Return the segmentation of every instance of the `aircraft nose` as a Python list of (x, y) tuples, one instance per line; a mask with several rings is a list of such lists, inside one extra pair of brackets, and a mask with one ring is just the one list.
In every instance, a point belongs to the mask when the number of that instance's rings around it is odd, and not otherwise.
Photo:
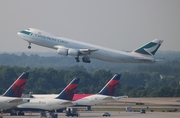
[(23, 29), (22, 31), (20, 31), (16, 34), (21, 38), (25, 37), (24, 36), (23, 33)]
[(21, 35), (22, 34), (24, 30), (22, 30), (18, 32), (17, 35)]
[(17, 32), (17, 34), (20, 38), (21, 37), (23, 36), (23, 32), (24, 30)]
[(21, 33), (19, 32), (17, 33), (18, 37)]

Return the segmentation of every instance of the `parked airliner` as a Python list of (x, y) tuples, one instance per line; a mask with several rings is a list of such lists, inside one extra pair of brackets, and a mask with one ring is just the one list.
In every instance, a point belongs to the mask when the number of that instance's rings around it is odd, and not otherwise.
[(31, 43), (45, 47), (51, 48), (57, 50), (58, 55), (70, 56), (74, 56), (77, 63), (78, 62), (80, 61), (79, 56), (82, 56), (82, 61), (86, 63), (91, 63), (90, 58), (96, 59), (109, 62), (124, 63), (153, 63), (157, 61), (154, 57), (153, 57), (158, 49), (161, 45), (163, 41), (164, 40), (160, 40), (156, 39), (130, 52), (120, 51), (90, 44), (62, 37), (59, 37), (53, 34), (40, 30), (32, 28), (28, 28), (28, 29), (20, 31), (17, 34), (23, 39), (29, 43), (28, 49), (32, 48), (31, 47)]
[(111, 79), (99, 92), (100, 93), (90, 95), (90, 94), (80, 99), (75, 100), (74, 98), (73, 104), (76, 106), (88, 106), (104, 103), (115, 101), (116, 101), (122, 98), (126, 98), (128, 96), (118, 96), (116, 97), (114, 96), (118, 86), (120, 79), (121, 75), (117, 74), (115, 74)]
[(21, 111), (49, 111), (58, 109), (63, 108), (70, 106), (72, 106), (73, 105), (72, 100), (73, 97), (79, 83), (80, 78), (74, 78), (66, 87), (61, 93), (54, 98), (31, 98), (29, 103), (22, 104), (17, 106), (15, 109), (15, 110), (20, 111), (18, 114), (19, 115), (23, 115), (25, 114)]
[(24, 90), (29, 74), (30, 73), (25, 72), (21, 74), (18, 78), (7, 90), (1, 97), (0, 95), (0, 109), (7, 109), (17, 106), (17, 105), (29, 102), (30, 99), (28, 98), (29, 99), (25, 98), (21, 98), (22, 94), (22, 93)]
[[(76, 106), (89, 106), (97, 104), (109, 102), (116, 101), (122, 98), (126, 98), (128, 96), (114, 96), (120, 80), (120, 76), (122, 75), (119, 74), (115, 74), (110, 80), (102, 89), (99, 93), (95, 94), (75, 94), (73, 98), (73, 104)], [(32, 97), (37, 98), (53, 98), (57, 95), (55, 94), (49, 94), (41, 95), (35, 94), (33, 95), (32, 96)]]

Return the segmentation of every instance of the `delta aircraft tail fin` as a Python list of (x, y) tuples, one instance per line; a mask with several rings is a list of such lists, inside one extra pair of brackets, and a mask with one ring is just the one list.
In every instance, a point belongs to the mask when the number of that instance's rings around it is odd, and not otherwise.
[(22, 92), (23, 92), (26, 85), (26, 84), (29, 74), (28, 72), (23, 72), (19, 77), (7, 90), (2, 96), (11, 97), (21, 97), (22, 96)]
[(77, 87), (79, 83), (80, 78), (79, 80), (79, 78), (74, 78), (66, 87), (56, 98), (57, 99), (61, 99), (68, 100), (72, 101), (72, 99), (76, 91)]
[(114, 96), (118, 86), (120, 79), (121, 75), (119, 74), (115, 74), (112, 78), (101, 90), (98, 94), (110, 96)]

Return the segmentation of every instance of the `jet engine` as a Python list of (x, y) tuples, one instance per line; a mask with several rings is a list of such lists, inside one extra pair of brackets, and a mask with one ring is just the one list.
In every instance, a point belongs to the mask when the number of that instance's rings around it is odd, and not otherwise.
[(79, 56), (80, 53), (79, 50), (75, 49), (69, 49), (68, 51), (68, 55), (73, 56)]
[(80, 53), (79, 50), (75, 49), (70, 49), (72, 48), (68, 49), (64, 48), (59, 48), (57, 51), (59, 55), (69, 56), (67, 55), (74, 56), (79, 56)]
[(59, 55), (62, 55), (67, 56), (68, 54), (68, 49), (63, 48), (59, 48), (57, 51)]

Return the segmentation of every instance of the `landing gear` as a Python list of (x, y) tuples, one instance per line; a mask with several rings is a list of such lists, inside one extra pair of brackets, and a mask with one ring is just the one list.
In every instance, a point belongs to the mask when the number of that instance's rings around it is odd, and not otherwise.
[(58, 114), (55, 114), (55, 112), (49, 112), (49, 116), (52, 118), (58, 118)]
[(80, 62), (79, 57), (78, 55), (77, 57), (75, 57), (76, 62)]
[[(86, 57), (82, 57), (82, 62), (87, 63), (91, 63), (90, 58)], [(75, 58), (76, 62), (80, 62), (79, 57), (80, 56), (76, 56)]]
[(1, 112), (0, 118), (3, 118), (3, 109), (2, 108), (0, 112)]
[(41, 111), (40, 114), (40, 118), (44, 117), (48, 117), (47, 116), (45, 111)]
[(13, 116), (17, 116), (17, 113), (15, 112), (11, 112), (10, 115)]
[(28, 49), (31, 49), (31, 46), (28, 46)]
[(28, 49), (31, 49), (31, 43), (29, 43)]
[(24, 116), (24, 112), (23, 111), (19, 111), (17, 115), (20, 116)]
[(82, 57), (82, 61), (85, 63), (91, 63), (90, 59), (87, 57)]

